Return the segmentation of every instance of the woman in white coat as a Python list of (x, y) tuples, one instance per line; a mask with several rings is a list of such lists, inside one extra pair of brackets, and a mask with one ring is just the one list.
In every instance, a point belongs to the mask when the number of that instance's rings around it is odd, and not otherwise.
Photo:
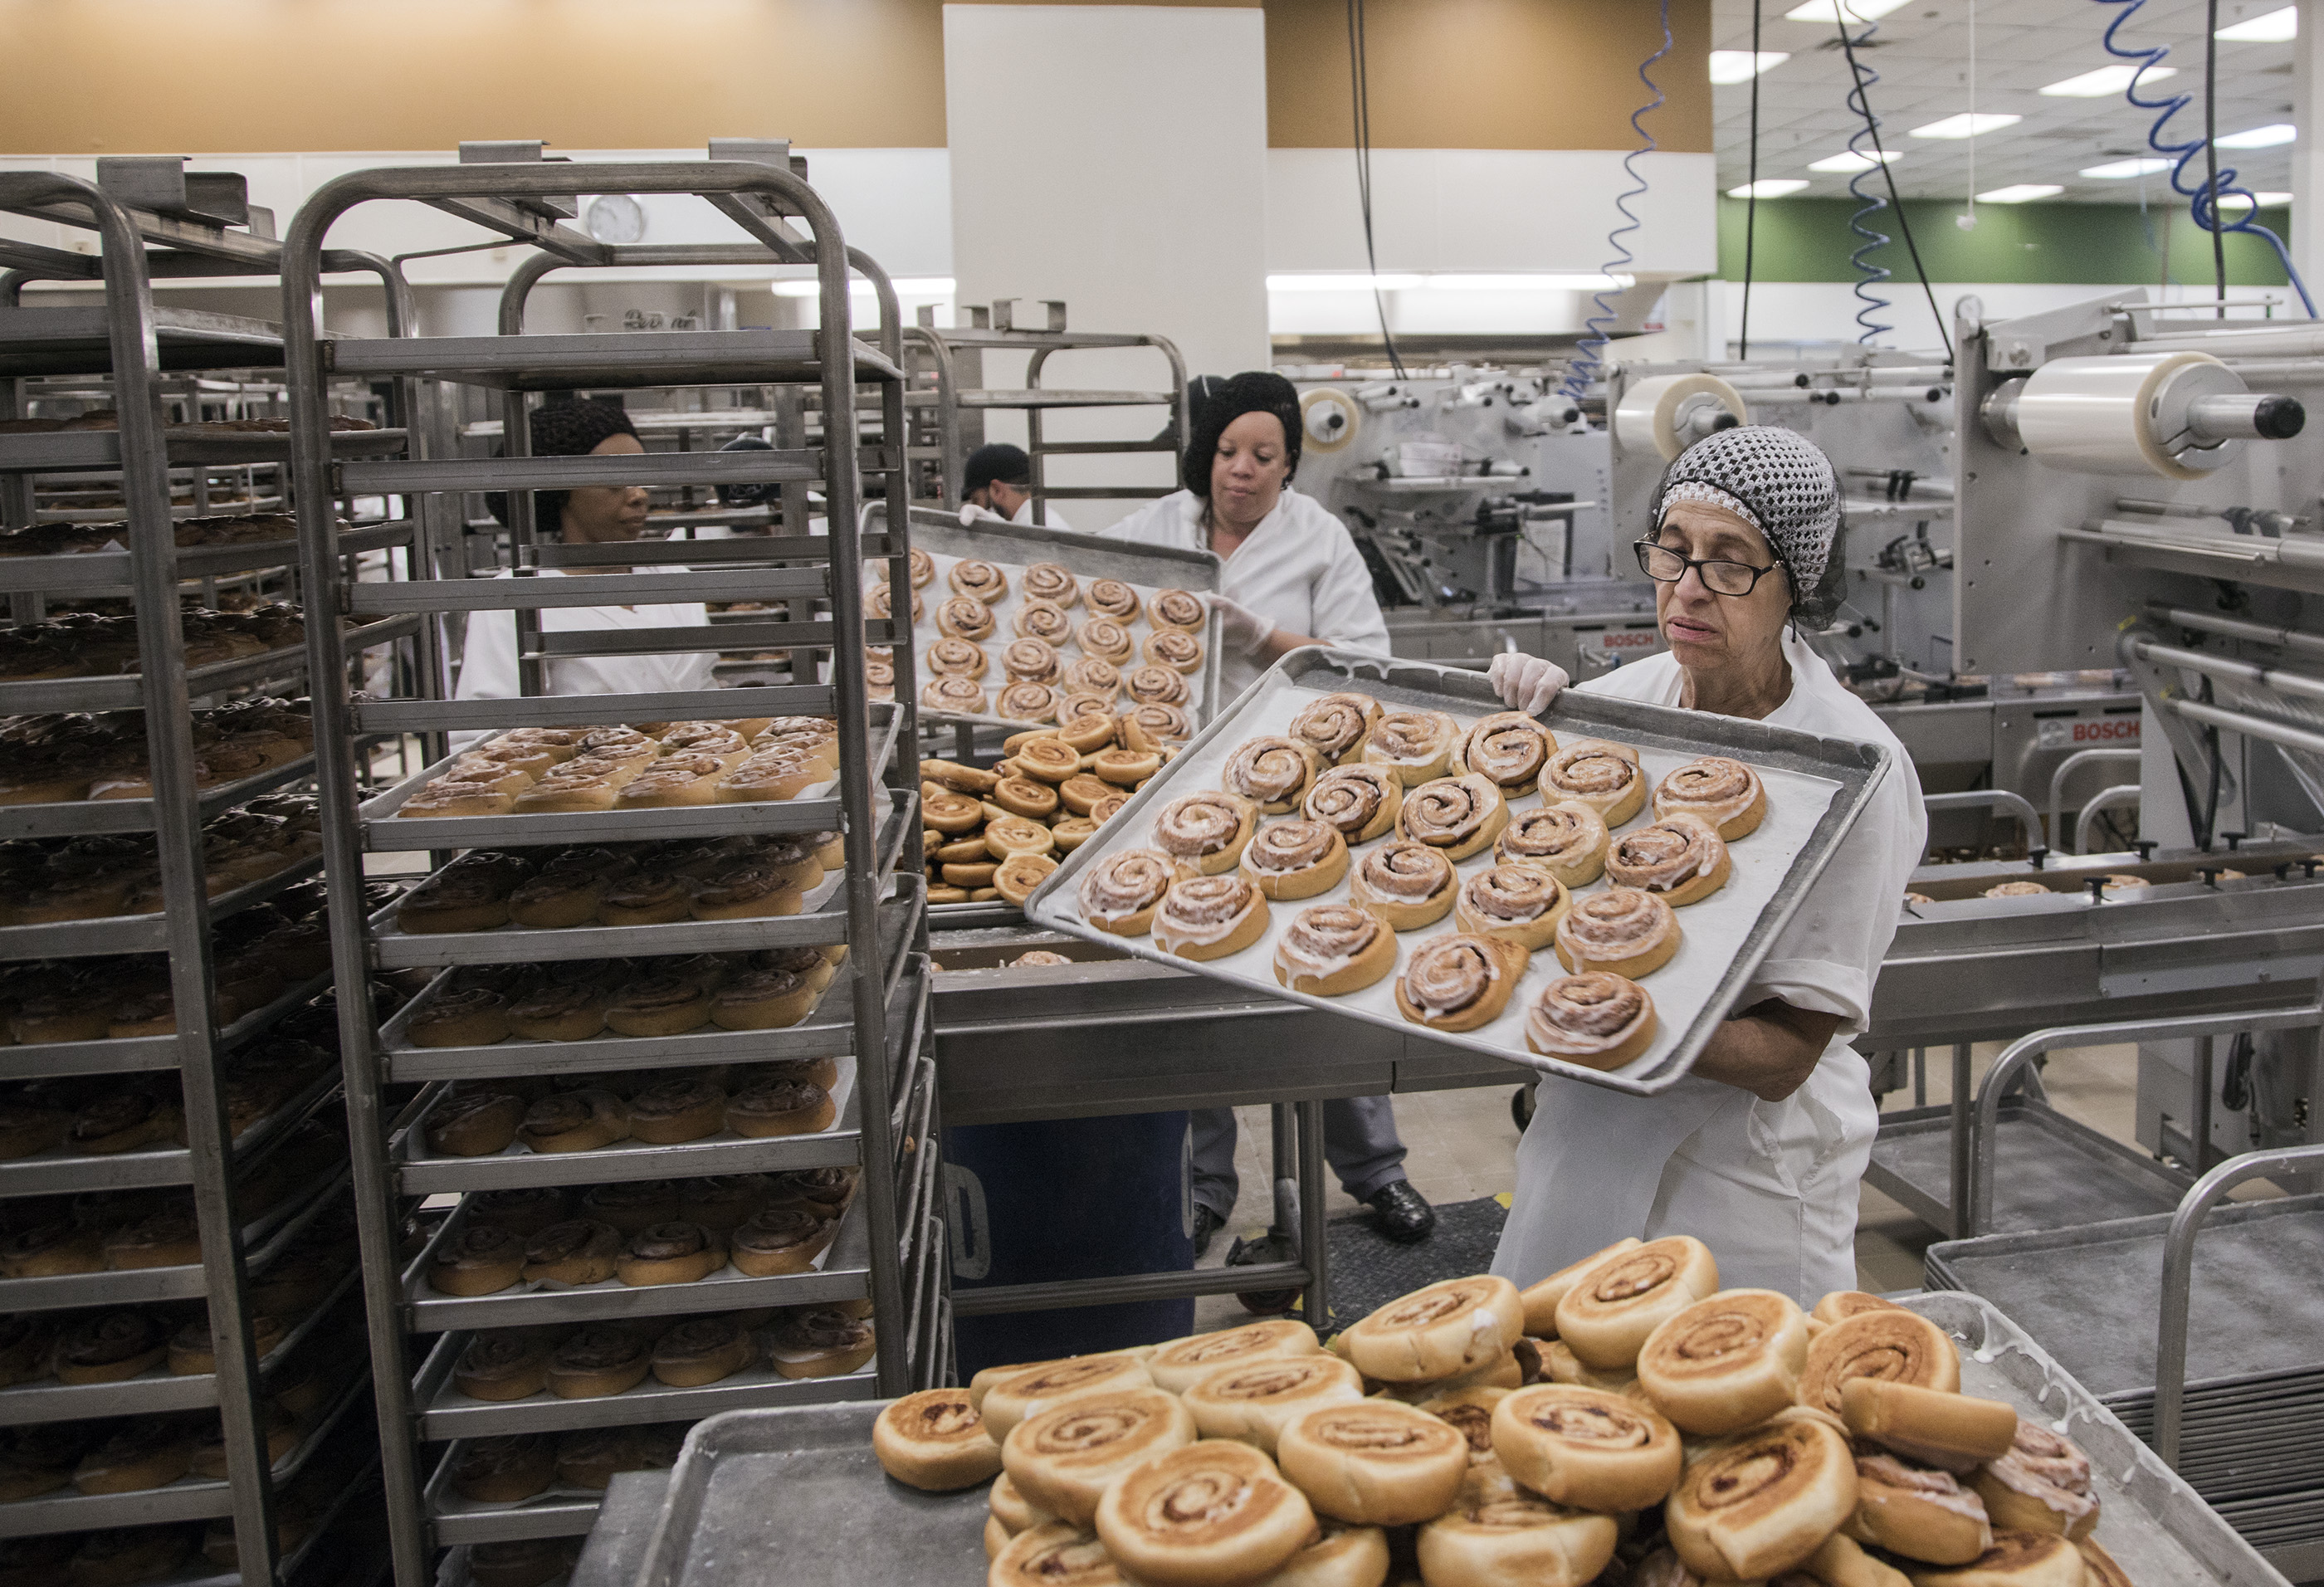
[[(1637, 1097), (1551, 1075), (1539, 1082), (1536, 1112), (1519, 1147), (1516, 1194), (1493, 1269), (1523, 1287), (1625, 1236), (1696, 1235), (1714, 1252), (1724, 1285), (1774, 1288), (1810, 1305), (1827, 1291), (1855, 1287), (1854, 1236), (1859, 1186), (1879, 1117), (1865, 1062), (1848, 1042), (1868, 1027), (1873, 988), (1911, 873), (1925, 848), (1925, 818), (1912, 761), (1875, 712), (1848, 692), (1796, 630), (1827, 613), (1840, 577), (1838, 485), (1830, 460), (1812, 444), (1780, 428), (1743, 427), (1715, 434), (1679, 456), (1656, 493), (1653, 528), (1637, 548), (1642, 571), (1657, 581), (1657, 620), (1670, 650), (1576, 687), (1593, 692), (1755, 720), (1815, 734), (1884, 743), (1893, 758), (1868, 806), (1685, 1079), (1655, 1097)], [(1539, 714), (1569, 681), (1560, 668), (1536, 657), (1497, 656), (1490, 675), (1510, 708)]]
[[(545, 692), (554, 695), (687, 692), (713, 689), (715, 653), (702, 651), (555, 658), (545, 664)], [(537, 531), (568, 546), (637, 540), (646, 523), (649, 494), (639, 486), (586, 486), (562, 492), (534, 492)], [(540, 457), (641, 454), (645, 450), (624, 411), (614, 403), (590, 401), (548, 403), (531, 412), (530, 426), (532, 455)], [(468, 619), (456, 698), (512, 698), (521, 693), (514, 610), (474, 612)], [(699, 601), (540, 608), (542, 632), (635, 631), (695, 626), (707, 627), (706, 607)], [(631, 572), (624, 565), (572, 570), (576, 574)], [(505, 501), (495, 495), (493, 510), (505, 521)], [(564, 570), (544, 570), (537, 577), (566, 577)]]
[[(1299, 647), (1321, 643), (1388, 655), (1390, 642), (1368, 569), (1345, 527), (1319, 503), (1290, 488), (1303, 436), (1296, 392), (1282, 375), (1249, 371), (1222, 383), (1197, 408), (1181, 473), (1185, 486), (1102, 531), (1107, 538), (1218, 554), (1222, 561), (1221, 589), (1212, 601), (1221, 614), (1222, 698), (1239, 695), (1278, 658)], [(1390, 1098), (1385, 1095), (1328, 1100), (1323, 1106), (1325, 1154), (1349, 1195), (1371, 1208), (1378, 1231), (1400, 1243), (1422, 1240), (1434, 1228), (1434, 1210), (1407, 1182)], [(1231, 1109), (1207, 1109), (1193, 1113), (1194, 1239), (1199, 1256), (1231, 1213), (1240, 1187), (1234, 1164), (1236, 1125)]]

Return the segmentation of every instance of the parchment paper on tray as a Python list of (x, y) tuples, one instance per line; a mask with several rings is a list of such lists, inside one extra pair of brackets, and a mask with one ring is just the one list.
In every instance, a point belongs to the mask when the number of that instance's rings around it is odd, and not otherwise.
[[(1039, 724), (1000, 713), (998, 698), (1010, 681), (1001, 656), (1008, 642), (1019, 637), (1014, 623), (1025, 603), (1023, 571), (1030, 563), (1055, 562), (1077, 577), (1083, 596), (1096, 579), (1118, 579), (1137, 590), (1140, 609), (1120, 622), (1133, 641), (1130, 657), (1117, 665), (1124, 678), (1144, 662), (1144, 646), (1155, 632), (1147, 607), (1155, 593), (1169, 587), (1207, 593), (1218, 589), (1220, 560), (1214, 554), (1140, 545), (1080, 533), (983, 520), (965, 528), (954, 513), (914, 507), (908, 516), (912, 547), (928, 553), (935, 568), (935, 578), (918, 589), (924, 610), (912, 626), (913, 675), (923, 722), (985, 724), (1019, 729)], [(981, 641), (990, 663), (982, 679), (989, 708), (979, 713), (931, 707), (923, 696), (932, 676), (926, 660), (930, 646), (945, 636), (937, 623), (937, 607), (954, 593), (949, 582), (952, 568), (964, 558), (988, 561), (1005, 572), (1009, 593), (991, 607), (994, 622), (991, 636)], [(1204, 650), (1199, 667), (1185, 678), (1188, 697), (1179, 706), (1194, 728), (1207, 723), (1221, 702), (1218, 618), (1208, 613), (1199, 635)], [(1070, 636), (1056, 646), (1062, 669), (1088, 654)], [(865, 591), (881, 590), (887, 565), (882, 559), (865, 563)], [(873, 503), (865, 511), (864, 533), (884, 532), (883, 503)], [(1074, 629), (1095, 614), (1083, 599), (1065, 611)], [(1117, 698), (1117, 709), (1128, 709), (1133, 701), (1125, 688)], [(1068, 690), (1059, 686), (1054, 692), (1060, 706)]]
[[(1635, 748), (1650, 789), (1678, 766), (1702, 755), (1725, 755), (1752, 766), (1766, 789), (1768, 813), (1757, 830), (1729, 845), (1734, 873), (1718, 892), (1676, 911), (1683, 944), (1670, 962), (1640, 980), (1657, 1009), (1656, 1035), (1643, 1056), (1611, 1074), (1531, 1053), (1524, 1037), (1525, 1013), (1545, 983), (1568, 973), (1549, 947), (1535, 953), (1500, 1016), (1467, 1034), (1424, 1028), (1402, 1018), (1393, 999), (1396, 981), (1419, 943), (1460, 929), (1453, 918), (1397, 935), (1398, 972), (1354, 992), (1332, 999), (1286, 990), (1273, 973), (1274, 943), (1300, 909), (1347, 900), (1348, 882), (1305, 900), (1271, 903), (1269, 926), (1255, 945), (1218, 959), (1194, 963), (1163, 952), (1150, 937), (1119, 937), (1084, 920), (1077, 893), (1082, 875), (1109, 854), (1150, 845), (1155, 812), (1182, 794), (1219, 787), (1224, 761), (1246, 740), (1283, 732), (1309, 702), (1342, 689), (1371, 695), (1387, 709), (1442, 709), (1465, 727), (1503, 707), (1481, 672), (1314, 647), (1285, 657), (1154, 778), (1093, 838), (1074, 850), (1025, 905), (1028, 919), (1152, 960), (1397, 1029), (1618, 1090), (1644, 1094), (1665, 1090), (1688, 1072), (1717, 1023), (1730, 1012), (1770, 945), (1860, 815), (1889, 755), (1877, 744), (1825, 738), (1758, 723), (1565, 690), (1543, 718), (1562, 743), (1587, 737)], [(1490, 849), (1456, 866), (1462, 881), (1496, 863)], [(1612, 831), (1618, 835), (1654, 819), (1650, 805)], [(1538, 793), (1510, 800), (1513, 815), (1542, 803)], [(1610, 885), (1602, 879), (1575, 890), (1582, 897)], [(1355, 847), (1360, 857), (1389, 837)]]

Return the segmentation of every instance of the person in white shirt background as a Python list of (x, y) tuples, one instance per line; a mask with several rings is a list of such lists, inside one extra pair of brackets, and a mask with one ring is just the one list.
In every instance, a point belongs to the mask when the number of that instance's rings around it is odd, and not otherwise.
[[(705, 651), (553, 658), (545, 663), (545, 691), (553, 695), (681, 692), (715, 688), (714, 652)], [(617, 543), (639, 539), (646, 524), (649, 494), (639, 486), (585, 486), (567, 491), (539, 491), (533, 494), (537, 534), (570, 545)], [(602, 401), (551, 401), (533, 411), (529, 423), (533, 457), (637, 455), (646, 450), (622, 407)], [(512, 698), (521, 694), (514, 610), (476, 611), (468, 619), (456, 698)], [(708, 625), (706, 607), (700, 601), (543, 608), (539, 614), (542, 632), (633, 631)], [(570, 569), (572, 576), (633, 571), (623, 565)], [(507, 522), (507, 499), (495, 494), (490, 503), (495, 515)], [(564, 577), (569, 570), (543, 569), (536, 577)], [(454, 735), (456, 749), (483, 734)]]
[[(1302, 428), (1296, 392), (1286, 379), (1270, 372), (1246, 372), (1216, 386), (1195, 411), (1182, 468), (1183, 487), (1101, 532), (1107, 539), (1215, 553), (1223, 560), (1219, 594), (1210, 598), (1221, 615), (1222, 699), (1238, 696), (1277, 660), (1298, 647), (1318, 644), (1389, 654), (1389, 638), (1368, 568), (1344, 525), (1321, 504), (1290, 487), (1299, 457)], [(1406, 1180), (1390, 1096), (1327, 1100), (1323, 1107), (1325, 1155), (1350, 1196), (1371, 1208), (1378, 1231), (1400, 1243), (1423, 1240), (1435, 1226), (1434, 1210)], [(1232, 1211), (1238, 1189), (1235, 1115), (1227, 1108), (1193, 1112), (1196, 1250), (1200, 1254)]]
[(1021, 447), (998, 441), (979, 447), (964, 460), (961, 522), (966, 527), (981, 518), (1002, 520), (1014, 524), (1067, 531), (1072, 527), (1052, 503), (1044, 503), (1037, 510), (1032, 494), (1029, 457)]

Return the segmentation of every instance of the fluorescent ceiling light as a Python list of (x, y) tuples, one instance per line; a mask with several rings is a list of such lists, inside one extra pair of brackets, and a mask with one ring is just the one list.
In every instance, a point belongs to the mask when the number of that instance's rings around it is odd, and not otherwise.
[(1907, 0), (1808, 0), (1805, 4), (1795, 5), (1783, 14), (1787, 20), (1831, 25), (1843, 19), (1840, 14), (1844, 7), (1845, 20), (1851, 22), (1869, 22), (1900, 8)]
[(1775, 198), (1796, 193), (1811, 185), (1804, 179), (1761, 179), (1757, 182), (1742, 185), (1728, 190), (1728, 196), (1736, 198)]
[[(2039, 93), (2048, 97), (2105, 97), (2123, 93), (2130, 85), (2138, 69), (2124, 65), (2108, 65), (2040, 88)], [(2177, 74), (2175, 68), (2156, 67), (2146, 69), (2140, 80), (2144, 83), (2154, 81)]]
[(2236, 149), (2255, 149), (2273, 147), (2295, 142), (2298, 128), (2292, 124), (2280, 122), (2219, 137), (2216, 141), (2219, 147)]
[[(2287, 207), (2293, 202), (2294, 195), (2289, 192), (2262, 191), (2250, 196), (2255, 200), (2255, 207), (2261, 208)], [(2244, 208), (2238, 201), (2245, 196), (2239, 193), (2231, 192), (2224, 196), (2226, 202), (2236, 203), (2237, 208)]]
[(1950, 140), (1967, 139), (2014, 125), (2022, 120), (2023, 116), (2008, 114), (1964, 114), (1956, 115), (1911, 130), (1909, 135), (1919, 138)]
[(1479, 273), (1435, 273), (1425, 278), (1427, 290), (1473, 291), (1599, 291), (1626, 290), (1635, 284), (1635, 277), (1627, 275), (1580, 272)]
[(2015, 184), (1975, 195), (1978, 202), (1996, 204), (2019, 204), (2052, 197), (2063, 191), (2063, 187), (2054, 184)]
[(1862, 153), (1849, 150), (1811, 162), (1806, 168), (1812, 171), (1849, 174), (1877, 169), (1879, 165), (1895, 161), (1898, 157), (1897, 152), (1885, 151), (1877, 154)]
[(2276, 42), (2291, 41), (2297, 36), (2297, 7), (2287, 6), (2255, 18), (2218, 29), (2214, 37), (2229, 42)]
[(1301, 292), (1305, 291), (1355, 291), (1414, 290), (1423, 285), (1425, 278), (1418, 274), (1349, 272), (1339, 274), (1293, 274), (1269, 275), (1265, 279), (1268, 291)]
[[(944, 298), (953, 295), (955, 283), (954, 278), (896, 278), (891, 283), (899, 298), (927, 297)], [(788, 298), (813, 298), (819, 295), (819, 282), (812, 278), (778, 280), (771, 287), (772, 295)], [(869, 280), (853, 279), (849, 283), (851, 294), (868, 297), (874, 295), (875, 289)]]
[(2080, 170), (2078, 174), (2083, 178), (2111, 180), (2130, 179), (2161, 172), (2171, 169), (2172, 161), (2158, 158), (2135, 158), (2117, 161)]
[(1726, 86), (1744, 83), (1789, 59), (1789, 51), (1718, 51), (1709, 52), (1709, 78), (1713, 85)]

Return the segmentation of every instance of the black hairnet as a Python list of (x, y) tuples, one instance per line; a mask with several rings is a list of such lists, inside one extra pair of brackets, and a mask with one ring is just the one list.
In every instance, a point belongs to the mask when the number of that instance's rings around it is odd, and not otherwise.
[(1212, 469), (1222, 434), (1234, 420), (1250, 412), (1273, 413), (1281, 423), (1286, 445), (1286, 479), (1296, 473), (1301, 449), (1303, 429), (1297, 392), (1286, 378), (1269, 371), (1251, 371), (1239, 374), (1222, 383), (1203, 403), (1192, 420), (1192, 431), (1182, 464), (1182, 482), (1190, 492), (1207, 500), (1210, 494)]
[[(638, 434), (624, 409), (615, 402), (593, 400), (549, 402), (530, 411), (528, 426), (532, 457), (577, 457), (589, 455), (606, 438), (622, 433), (635, 438)], [(549, 535), (558, 532), (567, 493), (561, 491), (537, 491), (533, 494), (536, 534)], [(502, 493), (491, 493), (486, 504), (493, 517), (504, 524), (509, 522), (507, 496)]]

